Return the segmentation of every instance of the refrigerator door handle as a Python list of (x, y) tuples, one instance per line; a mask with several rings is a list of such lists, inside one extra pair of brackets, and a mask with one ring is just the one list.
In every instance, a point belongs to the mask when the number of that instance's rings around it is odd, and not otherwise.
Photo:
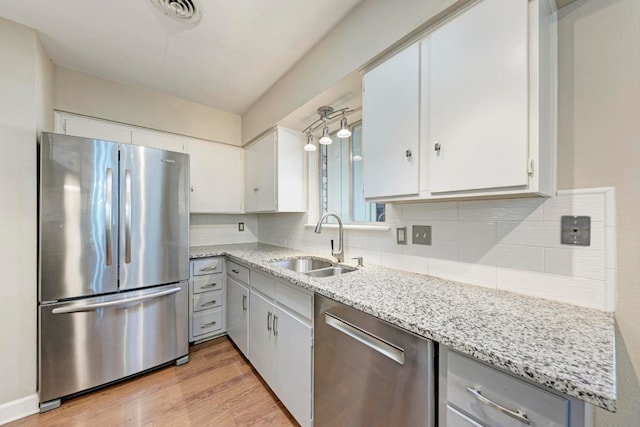
[(105, 200), (105, 226), (106, 248), (106, 266), (112, 265), (112, 230), (111, 226), (112, 222), (112, 203), (113, 181), (113, 172), (111, 168), (106, 168), (106, 176), (105, 191), (106, 195)]
[(131, 263), (131, 235), (132, 213), (132, 193), (131, 170), (127, 169), (125, 172), (125, 263)]
[(80, 305), (74, 305), (63, 307), (57, 307), (52, 310), (52, 314), (66, 314), (70, 313), (94, 311), (103, 308), (115, 307), (136, 302), (140, 302), (159, 297), (174, 294), (180, 291), (181, 287), (176, 287), (161, 291), (129, 298), (99, 303)]

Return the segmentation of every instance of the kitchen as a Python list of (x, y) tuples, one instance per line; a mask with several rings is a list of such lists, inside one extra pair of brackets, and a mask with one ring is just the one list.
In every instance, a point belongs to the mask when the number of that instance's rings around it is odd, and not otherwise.
[[(404, 8), (367, 1), (319, 44), (278, 83), (240, 117), (190, 104), (156, 93), (147, 93), (65, 68), (41, 63), (46, 57), (32, 30), (3, 21), (3, 52), (14, 52), (18, 46), (20, 54), (11, 63), (16, 69), (3, 68), (3, 93), (14, 93), (17, 87), (24, 91), (10, 99), (3, 96), (3, 194), (13, 196), (2, 212), (5, 240), (2, 259), (5, 272), (1, 287), (6, 296), (1, 316), (3, 326), (2, 334), (3, 404), (17, 401), (36, 392), (36, 343), (35, 198), (35, 147), (30, 144), (36, 129), (53, 130), (52, 109), (65, 111), (189, 135), (182, 125), (195, 115), (208, 111), (209, 122), (232, 123), (218, 128), (243, 136), (236, 146), (247, 142), (372, 58), (436, 13), (425, 5), (412, 4)], [(630, 220), (638, 203), (637, 145), (638, 71), (637, 31), (638, 7), (636, 2), (623, 0), (602, 2), (592, 0), (573, 3), (559, 10), (559, 118), (559, 151), (558, 188), (563, 190), (612, 186), (616, 189), (617, 211), (617, 338), (618, 406), (616, 414), (596, 409), (596, 425), (635, 425), (639, 417), (637, 409), (639, 356), (638, 296), (634, 286), (638, 281), (638, 236)], [(283, 246), (288, 237), (277, 235), (276, 229), (285, 229), (287, 221), (301, 221), (300, 215), (261, 214), (232, 219), (222, 216), (208, 219), (197, 215), (193, 225), (237, 224), (243, 222), (252, 229), (258, 240)], [(346, 59), (319, 72), (317, 62), (329, 50)], [(100, 105), (94, 101), (98, 96), (72, 96), (75, 89), (86, 94), (112, 93), (114, 106)], [(389, 20), (386, 33), (373, 40), (366, 38), (366, 30), (375, 27), (382, 19)], [(378, 247), (365, 256), (365, 263), (371, 262), (392, 251)], [(329, 255), (329, 235), (326, 231), (313, 241)], [(158, 115), (150, 118), (143, 114), (147, 105), (157, 105)], [(394, 259), (411, 269), (410, 258), (395, 255)], [(361, 243), (352, 246), (364, 250), (364, 232), (355, 232)], [(185, 111), (184, 121), (170, 118), (175, 111)], [(206, 139), (225, 141), (228, 135), (214, 134)], [(349, 255), (358, 256), (365, 251), (352, 249), (347, 245)], [(238, 232), (227, 240), (247, 238)], [(16, 176), (21, 178), (21, 185), (16, 192)], [(40, 85), (48, 83), (49, 90), (40, 91)], [(412, 218), (403, 207), (406, 221)], [(347, 241), (354, 232), (347, 230)], [(356, 44), (342, 46), (348, 40)], [(420, 219), (420, 205), (416, 208)]]

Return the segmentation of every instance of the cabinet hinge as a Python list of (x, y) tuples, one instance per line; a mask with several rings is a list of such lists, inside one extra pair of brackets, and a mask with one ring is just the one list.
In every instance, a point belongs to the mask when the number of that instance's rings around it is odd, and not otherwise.
[(534, 174), (534, 160), (531, 158), (528, 159), (527, 172), (530, 177), (532, 177)]

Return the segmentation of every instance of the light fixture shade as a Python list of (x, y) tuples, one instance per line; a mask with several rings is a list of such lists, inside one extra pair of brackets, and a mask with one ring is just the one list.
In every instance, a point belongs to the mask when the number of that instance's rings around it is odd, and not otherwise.
[(307, 143), (304, 147), (304, 150), (310, 152), (316, 151), (316, 147), (313, 143), (313, 136), (310, 132), (307, 137)]
[(347, 124), (347, 120), (343, 113), (343, 118), (341, 119), (340, 126), (340, 130), (337, 132), (337, 136), (342, 139), (349, 138), (352, 134), (350, 130), (348, 129)]
[(329, 130), (327, 126), (326, 125), (323, 129), (323, 136), (319, 139), (319, 143), (324, 145), (328, 145), (332, 143), (333, 141), (331, 137), (329, 135)]

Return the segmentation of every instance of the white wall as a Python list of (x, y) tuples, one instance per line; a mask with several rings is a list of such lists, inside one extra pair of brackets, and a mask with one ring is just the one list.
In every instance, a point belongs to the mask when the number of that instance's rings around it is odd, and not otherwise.
[(334, 28), (257, 101), (242, 115), (242, 141), (247, 143), (262, 132), (278, 123), (282, 119), (308, 101), (365, 64), (404, 36), (453, 4), (467, 3), (469, 0), (406, 0), (400, 1), (378, 0), (365, 0)]
[(62, 67), (55, 66), (55, 90), (54, 105), (56, 110), (68, 112), (180, 134), (233, 145), (241, 145), (241, 119), (239, 115), (216, 109), (158, 92), (134, 87)]
[(615, 186), (617, 203), (618, 304), (616, 313), (617, 331), (617, 366), (618, 412), (613, 414), (600, 410), (596, 411), (596, 426), (640, 426), (640, 233), (637, 228), (640, 209), (640, 2), (636, 0), (581, 0), (559, 11), (559, 188), (574, 188), (596, 186)]
[(2, 198), (0, 205), (0, 272), (0, 348), (0, 423), (37, 410), (36, 381), (37, 332), (36, 291), (36, 227), (36, 135), (38, 130), (51, 130), (52, 125), (50, 64), (33, 30), (0, 18), (0, 55), (2, 62), (0, 69), (0, 168), (0, 194)]

